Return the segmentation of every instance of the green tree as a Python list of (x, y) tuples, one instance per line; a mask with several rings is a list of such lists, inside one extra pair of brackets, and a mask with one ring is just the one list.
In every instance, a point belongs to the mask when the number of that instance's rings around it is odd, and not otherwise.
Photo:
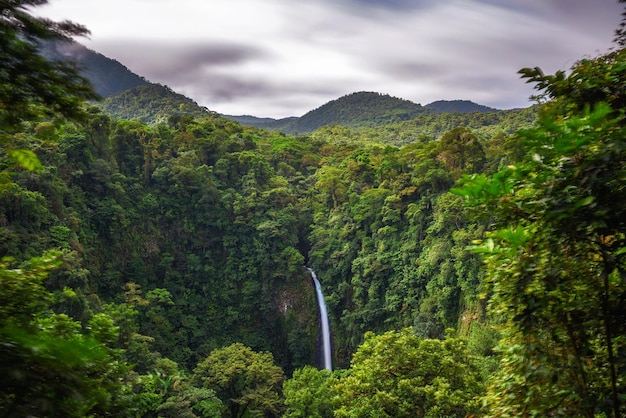
[(319, 169), (317, 176), (318, 180), (315, 185), (317, 189), (329, 196), (331, 200), (333, 209), (334, 208), (338, 207), (340, 203), (343, 203), (347, 189), (347, 187), (342, 178), (342, 171), (338, 168), (330, 166), (324, 166)]
[(217, 398), (213, 390), (204, 388), (188, 387), (179, 392), (176, 396), (171, 397), (157, 408), (158, 416), (165, 418), (194, 418), (198, 417), (205, 418), (219, 418), (223, 415), (224, 406), (222, 402)]
[(127, 368), (98, 340), (81, 332), (81, 325), (63, 314), (53, 314), (50, 308), (54, 296), (43, 287), (43, 281), (51, 271), (59, 266), (57, 253), (49, 252), (40, 257), (30, 259), (16, 269), (8, 258), (0, 261), (0, 393), (0, 415), (9, 417), (28, 416), (72, 417), (103, 416), (109, 413), (119, 413), (130, 405), (123, 403), (130, 398), (126, 388), (121, 382)]
[(439, 142), (439, 151), (437, 160), (442, 162), (446, 169), (453, 173), (476, 172), (480, 172), (485, 162), (485, 154), (483, 148), (479, 142), (477, 137), (468, 128), (456, 128), (445, 133), (441, 138)]
[(332, 398), (334, 394), (331, 387), (332, 383), (332, 372), (328, 370), (319, 370), (310, 366), (305, 366), (304, 368), (295, 370), (292, 378), (285, 381), (283, 387), (285, 398), (286, 411), (283, 416), (286, 418), (333, 418)]
[(7, 161), (0, 161), (5, 167), (0, 166), (0, 180), (8, 181), (12, 164), (30, 170), (41, 169), (41, 164), (32, 149), (15, 144), (15, 134), (20, 132), (25, 122), (37, 120), (46, 117), (65, 117), (76, 118), (83, 114), (83, 100), (96, 98), (87, 80), (80, 76), (77, 69), (72, 64), (47, 61), (38, 51), (38, 44), (43, 41), (58, 39), (67, 39), (71, 36), (84, 35), (89, 33), (84, 27), (68, 21), (54, 22), (48, 19), (33, 16), (26, 11), (31, 7), (46, 4), (47, 0), (17, 0), (0, 2), (0, 148), (7, 157)]
[(620, 93), (626, 79), (626, 51), (622, 49), (593, 60), (584, 59), (568, 74), (543, 75), (539, 69), (522, 71), (550, 101), (544, 108), (538, 127), (518, 134), (518, 139), (528, 153), (521, 161), (489, 177), (477, 176), (465, 178), (463, 187), (454, 191), (467, 197), (470, 204), (496, 221), (496, 228), (476, 251), (484, 253), (492, 296), (489, 304), (492, 315), (503, 319), (502, 363), (486, 397), (492, 416), (573, 416), (592, 417), (602, 413), (616, 418), (625, 415), (626, 380), (624, 376), (626, 340), (626, 226), (626, 191), (624, 187), (626, 160), (626, 103)]
[(272, 354), (265, 352), (256, 352), (240, 343), (236, 343), (226, 347), (214, 350), (206, 359), (199, 363), (194, 372), (192, 379), (194, 386), (212, 389), (226, 406), (228, 412), (225, 416), (236, 418), (247, 416), (255, 417), (272, 416), (279, 416), (283, 409), (282, 386), (285, 376), (281, 368), (275, 365)]
[(68, 39), (72, 36), (80, 36), (88, 34), (87, 28), (69, 21), (55, 22), (44, 18), (32, 16), (27, 10), (31, 7), (45, 5), (48, 0), (18, 0), (16, 1), (1, 1), (0, 6), (0, 126), (3, 134), (10, 132), (12, 128), (18, 128), (22, 121), (35, 119), (42, 115), (49, 116), (76, 116), (82, 113), (83, 100), (96, 98), (86, 80), (80, 76), (76, 68), (70, 64), (58, 61), (50, 62), (38, 53), (38, 43), (45, 40)]
[(463, 340), (451, 338), (444, 340), (422, 339), (412, 334), (408, 328), (400, 331), (391, 331), (377, 336), (371, 333), (366, 333), (365, 340), (354, 355), (347, 375), (339, 379), (333, 386), (336, 395), (333, 399), (335, 410), (335, 417), (420, 417), (467, 416), (480, 411), (480, 396), (483, 392), (483, 385), (473, 360), (468, 353)]
[(224, 406), (216, 396), (214, 391), (210, 389), (194, 387), (176, 363), (166, 358), (160, 358), (155, 363), (151, 372), (140, 376), (135, 380), (133, 389), (135, 394), (133, 398), (133, 403), (137, 416), (145, 417), (178, 418), (187, 418), (206, 417), (217, 418), (221, 417)]

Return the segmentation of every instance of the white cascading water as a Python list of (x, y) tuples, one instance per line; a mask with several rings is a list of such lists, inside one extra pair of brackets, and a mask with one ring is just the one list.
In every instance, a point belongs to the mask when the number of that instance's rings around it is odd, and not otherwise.
[(322, 332), (323, 360), (322, 365), (324, 369), (332, 370), (332, 362), (331, 343), (329, 319), (325, 302), (320, 283), (315, 273), (312, 269), (307, 267), (307, 270), (311, 273), (315, 286), (316, 294), (320, 312), (320, 317)]

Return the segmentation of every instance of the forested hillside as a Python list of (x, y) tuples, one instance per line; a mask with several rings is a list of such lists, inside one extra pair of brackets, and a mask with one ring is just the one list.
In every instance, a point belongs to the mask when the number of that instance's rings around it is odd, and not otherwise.
[[(626, 38), (618, 32), (618, 49), (598, 58), (580, 60), (568, 74), (545, 75), (538, 69), (522, 69), (521, 76), (536, 85), (542, 104), (520, 111), (433, 115), (408, 103), (406, 112), (387, 114), (375, 105), (307, 135), (296, 136), (244, 126), (186, 102), (163, 86), (147, 85), (125, 92), (120, 106), (151, 114), (149, 121), (127, 120), (89, 103), (95, 96), (71, 67), (42, 59), (28, 36), (55, 38), (86, 33), (78, 25), (57, 25), (25, 13), (26, 1), (1, 6), (2, 55), (12, 59), (0, 63), (0, 416), (136, 417), (408, 417), (523, 416), (622, 417), (626, 411), (626, 322), (625, 129)], [(314, 269), (322, 284), (332, 324), (334, 370), (318, 370), (318, 309), (307, 265)], [(399, 99), (368, 94), (348, 97), (378, 103)]]
[(419, 141), (424, 138), (437, 138), (446, 132), (459, 127), (468, 127), (481, 137), (490, 138), (500, 133), (510, 135), (518, 130), (532, 126), (536, 118), (538, 109), (537, 105), (522, 109), (498, 110), (466, 101), (437, 101), (423, 107), (407, 101), (376, 93), (361, 93), (352, 94), (330, 102), (302, 116), (282, 119), (257, 118), (252, 116), (224, 116), (243, 125), (287, 133), (315, 135), (316, 130), (326, 132), (336, 137), (341, 136), (345, 139), (386, 144), (401, 145)]
[(198, 105), (195, 101), (175, 92), (168, 87), (158, 84), (148, 83), (127, 90), (96, 103), (104, 112), (118, 119), (135, 120), (151, 125), (166, 124), (169, 120), (184, 117), (205, 117), (210, 111)]
[(333, 100), (301, 116), (275, 120), (270, 120), (232, 116), (225, 116), (243, 124), (266, 129), (275, 130), (290, 134), (305, 134), (310, 133), (324, 126), (333, 125), (340, 125), (345, 127), (354, 128), (379, 126), (410, 119), (430, 111), (420, 105), (410, 101), (383, 94), (371, 92), (357, 92)]

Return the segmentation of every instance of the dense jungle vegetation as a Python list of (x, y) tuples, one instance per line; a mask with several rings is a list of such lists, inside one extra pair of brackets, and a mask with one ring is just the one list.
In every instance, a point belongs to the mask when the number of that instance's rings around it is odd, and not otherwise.
[[(46, 2), (24, 0), (0, 4), (0, 416), (83, 417), (467, 417), (623, 417), (626, 413), (626, 120), (626, 35), (618, 29), (615, 51), (577, 62), (570, 71), (547, 75), (537, 68), (520, 70), (521, 76), (538, 87), (537, 106), (522, 112), (423, 116), (389, 125), (356, 130), (336, 124), (301, 137), (247, 127), (209, 112), (197, 117), (178, 111), (155, 123), (117, 119), (89, 103), (96, 97), (70, 64), (48, 61), (39, 55), (36, 41), (85, 34), (87, 29), (69, 22), (53, 22), (31, 16), (26, 9)], [(332, 324), (335, 370), (317, 370), (318, 320), (314, 291), (305, 265), (313, 267), (322, 282)], [(484, 118), (502, 118), (482, 131)], [(447, 125), (462, 118), (464, 126)]]

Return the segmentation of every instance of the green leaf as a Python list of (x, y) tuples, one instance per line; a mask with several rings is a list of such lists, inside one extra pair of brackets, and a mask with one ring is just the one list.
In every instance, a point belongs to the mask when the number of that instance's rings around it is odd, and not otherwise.
[(575, 203), (575, 209), (582, 208), (580, 207), (587, 206), (593, 203), (595, 199), (594, 196), (588, 196), (584, 198)]
[(36, 154), (32, 151), (27, 149), (12, 149), (8, 151), (9, 157), (15, 161), (18, 165), (27, 170), (32, 171), (39, 171), (43, 168), (41, 163), (39, 159)]

